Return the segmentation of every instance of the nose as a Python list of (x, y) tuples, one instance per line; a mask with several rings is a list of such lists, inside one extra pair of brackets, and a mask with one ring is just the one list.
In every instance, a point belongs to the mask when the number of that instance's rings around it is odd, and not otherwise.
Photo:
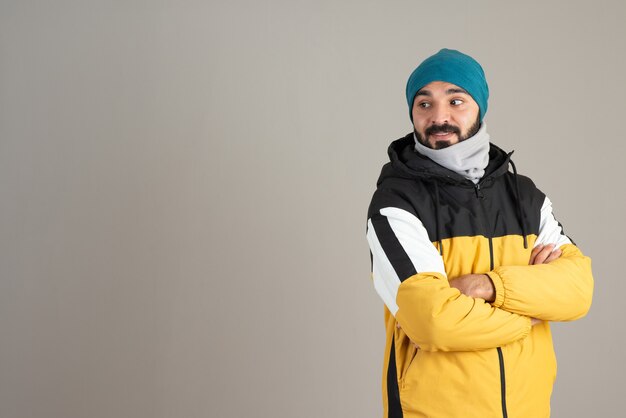
[(435, 106), (431, 115), (431, 124), (436, 125), (441, 125), (449, 122), (450, 114), (449, 109), (445, 106), (439, 105)]

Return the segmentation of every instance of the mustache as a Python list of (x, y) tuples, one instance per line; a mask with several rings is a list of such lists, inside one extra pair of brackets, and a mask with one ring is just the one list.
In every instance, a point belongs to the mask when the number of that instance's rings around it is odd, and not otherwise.
[(441, 133), (454, 133), (460, 136), (460, 129), (456, 126), (445, 123), (446, 124), (440, 125), (433, 125), (427, 128), (424, 133), (427, 136), (434, 134)]

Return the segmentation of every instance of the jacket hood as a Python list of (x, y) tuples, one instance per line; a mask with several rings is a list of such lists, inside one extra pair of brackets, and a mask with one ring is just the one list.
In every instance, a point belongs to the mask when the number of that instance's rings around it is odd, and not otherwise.
[[(473, 183), (461, 175), (442, 166), (415, 151), (415, 145), (413, 133), (409, 133), (404, 137), (393, 141), (388, 148), (389, 162), (383, 166), (377, 185), (381, 184), (384, 179), (392, 177), (396, 178), (438, 180), (445, 183), (469, 186), (474, 187)], [(485, 174), (478, 183), (481, 184), (489, 179), (502, 175), (507, 172), (511, 153), (507, 153), (490, 142), (489, 162), (485, 170)]]

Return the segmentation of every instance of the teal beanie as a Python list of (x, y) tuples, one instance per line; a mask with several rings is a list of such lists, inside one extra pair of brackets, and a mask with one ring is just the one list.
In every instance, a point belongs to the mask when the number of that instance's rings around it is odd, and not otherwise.
[(458, 51), (444, 48), (424, 61), (413, 71), (408, 80), (406, 88), (406, 96), (409, 108), (409, 114), (412, 121), (412, 109), (415, 96), (421, 88), (433, 81), (441, 81), (455, 84), (468, 92), (479, 106), (481, 123), (487, 111), (489, 91), (484, 72), (480, 64), (471, 57)]

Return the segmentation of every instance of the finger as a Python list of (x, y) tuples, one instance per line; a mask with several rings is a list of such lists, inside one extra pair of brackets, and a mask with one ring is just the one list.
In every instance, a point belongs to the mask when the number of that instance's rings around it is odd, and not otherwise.
[(537, 255), (533, 263), (535, 265), (543, 264), (548, 256), (549, 256), (551, 252), (548, 247), (544, 247)]
[(549, 245), (545, 245), (543, 249), (536, 256), (533, 264), (537, 265), (538, 264), (543, 264), (548, 257), (549, 257), (552, 252), (554, 248), (554, 244), (547, 244)]
[(548, 263), (559, 258), (561, 256), (562, 252), (560, 249), (556, 249), (548, 256), (544, 262), (544, 263)]
[(401, 327), (399, 323), (397, 321), (396, 323), (396, 327), (397, 329), (401, 329)]
[(534, 248), (533, 249), (530, 256), (529, 265), (535, 264), (534, 263), (534, 261), (538, 253), (543, 249), (544, 245), (542, 243)]

